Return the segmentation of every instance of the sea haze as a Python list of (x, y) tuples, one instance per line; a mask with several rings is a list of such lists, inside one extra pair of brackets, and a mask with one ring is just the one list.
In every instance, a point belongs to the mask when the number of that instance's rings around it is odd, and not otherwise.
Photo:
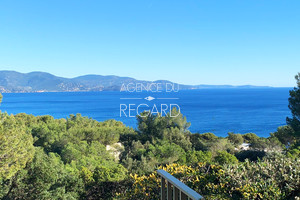
[[(164, 104), (177, 104), (181, 107), (181, 112), (187, 117), (187, 121), (191, 122), (190, 132), (196, 133), (212, 132), (218, 136), (226, 136), (228, 132), (243, 133), (253, 132), (262, 137), (268, 137), (270, 133), (276, 131), (277, 127), (287, 124), (285, 123), (286, 117), (291, 115), (288, 106), (289, 88), (263, 88), (241, 89), (212, 89), (190, 90), (183, 90), (176, 93), (130, 93), (114, 91), (92, 92), (66, 92), (44, 93), (7, 93), (3, 94), (3, 101), (1, 104), (0, 109), (10, 114), (23, 113), (38, 115), (51, 115), (57, 118), (65, 118), (71, 114), (81, 113), (84, 116), (90, 117), (99, 121), (103, 121), (109, 119), (114, 119), (122, 121), (128, 126), (137, 127), (135, 118), (120, 117), (120, 104), (137, 104), (146, 103), (150, 106)], [(143, 98), (149, 96), (156, 98), (176, 98), (160, 100), (156, 99), (149, 102)], [(124, 98), (141, 98), (143, 99), (122, 99)]]

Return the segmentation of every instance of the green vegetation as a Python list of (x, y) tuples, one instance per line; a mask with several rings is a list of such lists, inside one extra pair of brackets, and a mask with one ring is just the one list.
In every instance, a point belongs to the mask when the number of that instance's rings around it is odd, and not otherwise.
[(297, 73), (299, 74), (295, 76), (295, 78), (297, 82), (297, 87), (290, 91), (289, 106), (290, 109), (292, 114), (292, 118), (287, 118), (287, 124), (290, 125), (293, 130), (293, 135), (298, 142), (299, 142), (300, 134), (300, 73)]
[[(158, 167), (167, 171), (174, 176), (202, 195), (207, 199), (211, 200), (252, 199), (257, 199), (261, 200), (270, 199), (280, 199), (284, 200), (291, 199), (298, 199), (300, 192), (300, 170), (299, 159), (292, 159), (286, 158), (282, 155), (278, 154), (272, 154), (257, 162), (252, 162), (248, 160), (235, 164), (231, 164), (221, 165), (202, 162), (192, 165), (185, 165), (173, 164), (162, 167)], [(155, 199), (159, 199), (159, 192), (160, 180), (155, 172), (148, 175), (144, 175), (140, 176), (136, 175), (131, 177), (131, 189), (125, 193), (119, 194), (120, 199), (143, 199), (148, 200)]]
[(15, 175), (18, 171), (25, 167), (26, 163), (32, 160), (34, 153), (33, 140), (32, 136), (28, 133), (26, 133), (26, 128), (22, 122), (16, 120), (13, 116), (9, 116), (6, 114), (1, 113), (0, 116), (1, 121), (0, 122), (0, 139), (1, 143), (0, 150), (0, 179), (8, 179)]
[[(286, 126), (281, 127), (268, 138), (260, 138), (253, 133), (241, 134), (228, 133), (228, 138), (216, 137), (213, 133), (190, 133), (189, 128), (190, 124), (181, 113), (175, 118), (170, 116), (148, 115), (137, 116), (138, 130), (127, 127), (121, 122), (110, 120), (101, 122), (79, 115), (72, 115), (65, 119), (55, 119), (50, 116), (36, 116), (24, 114), (10, 115), (0, 112), (0, 198), (8, 200), (17, 199), (31, 200), (36, 199), (90, 199), (159, 199), (159, 179), (155, 173), (156, 169), (163, 168), (209, 199), (295, 199), (300, 198), (300, 141), (299, 137), (300, 91), (299, 76), (296, 76), (298, 87), (291, 91), (291, 96), (289, 100), (293, 118), (288, 118)], [(243, 143), (249, 144), (246, 149)]]

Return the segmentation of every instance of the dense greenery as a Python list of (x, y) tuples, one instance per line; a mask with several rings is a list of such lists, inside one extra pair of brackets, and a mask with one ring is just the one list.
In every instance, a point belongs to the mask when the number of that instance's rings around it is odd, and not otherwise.
[[(71, 115), (65, 119), (55, 119), (50, 116), (35, 116), (22, 113), (16, 115), (0, 114), (0, 199), (67, 199), (158, 199), (159, 191), (159, 179), (154, 171), (159, 168), (163, 168), (197, 191), (208, 199), (295, 199), (300, 196), (300, 160), (299, 131), (298, 127), (299, 119), (300, 91), (299, 76), (297, 76), (298, 87), (291, 91), (291, 96), (289, 100), (293, 118), (287, 118), (288, 125), (281, 127), (267, 138), (260, 138), (253, 133), (241, 134), (228, 133), (228, 137), (218, 137), (211, 133), (190, 133), (189, 128), (190, 124), (181, 113), (177, 117), (141, 114), (137, 119), (138, 126), (137, 130), (127, 127), (121, 122), (110, 120), (101, 122), (79, 115)], [(246, 143), (250, 146), (245, 148), (242, 143)]]
[(1, 121), (0, 122), (0, 139), (1, 143), (0, 150), (0, 179), (8, 179), (15, 175), (16, 172), (25, 167), (26, 163), (32, 160), (34, 154), (33, 139), (30, 133), (26, 132), (26, 128), (24, 122), (16, 120), (14, 116), (9, 116), (5, 113), (1, 113), (0, 116)]
[[(213, 199), (217, 200), (222, 199), (226, 200), (237, 199), (280, 199), (284, 200), (289, 199), (295, 199), (300, 193), (300, 159), (289, 159), (279, 155), (274, 154), (265, 157), (263, 160), (256, 162), (251, 162), (248, 160), (236, 164), (222, 165), (218, 165), (200, 162), (191, 166), (185, 165), (172, 164), (164, 167), (158, 167), (167, 171), (174, 176), (179, 179), (190, 187), (202, 194), (207, 199)], [(154, 199), (159, 199), (159, 192), (160, 180), (157, 174), (155, 172), (148, 175), (135, 176), (131, 176), (131, 190), (118, 195), (122, 199), (143, 199), (147, 200)]]
[(290, 91), (289, 106), (290, 109), (292, 114), (292, 118), (287, 118), (287, 123), (292, 127), (295, 138), (299, 141), (300, 135), (300, 73), (297, 73), (299, 74), (295, 76), (295, 78), (297, 82), (297, 87)]
[(4, 199), (69, 199), (72, 197), (74, 199), (83, 198), (105, 182), (116, 182), (124, 180), (127, 174), (127, 169), (122, 166), (110, 152), (106, 150), (106, 146), (118, 142), (121, 134), (127, 134), (134, 133), (133, 129), (125, 127), (122, 123), (114, 120), (109, 120), (104, 122), (100, 122), (78, 115), (74, 116), (72, 115), (66, 119), (55, 119), (50, 116), (43, 116), (35, 117), (31, 115), (21, 114), (10, 116), (6, 114), (1, 114), (1, 148), (0, 183), (3, 185), (0, 188), (0, 193)]

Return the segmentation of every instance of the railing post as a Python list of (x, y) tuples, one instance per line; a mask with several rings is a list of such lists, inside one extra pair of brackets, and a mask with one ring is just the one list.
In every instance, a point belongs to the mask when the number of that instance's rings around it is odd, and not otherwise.
[(179, 200), (179, 189), (177, 187), (173, 186), (173, 199), (175, 200)]
[[(204, 200), (204, 198), (199, 194), (195, 191), (190, 188), (186, 185), (167, 172), (163, 170), (157, 170), (158, 175), (161, 176), (161, 200), (187, 200)], [(166, 184), (167, 182), (167, 186), (166, 188)]]
[(180, 192), (180, 200), (188, 200), (188, 197), (184, 192)]
[(165, 180), (162, 176), (161, 179), (161, 200), (166, 200), (166, 195), (165, 184)]
[(171, 183), (167, 181), (167, 200), (172, 200), (172, 187)]

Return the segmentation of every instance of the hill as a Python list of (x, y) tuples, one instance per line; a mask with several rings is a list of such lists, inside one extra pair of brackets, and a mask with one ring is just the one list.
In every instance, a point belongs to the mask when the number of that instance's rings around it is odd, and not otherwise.
[[(92, 75), (85, 75), (73, 78), (68, 78), (60, 77), (44, 72), (38, 72), (22, 73), (14, 71), (8, 71), (4, 70), (0, 72), (0, 92), (5, 93), (33, 92), (65, 92), (88, 91), (109, 91), (120, 90), (122, 84), (135, 83), (144, 83), (142, 84), (152, 83), (151, 81), (137, 80), (133, 78), (127, 77), (112, 76)], [(196, 89), (221, 88), (246, 88), (261, 87), (248, 85), (244, 86), (218, 85), (184, 85), (180, 84), (179, 87), (181, 90)], [(163, 84), (171, 81), (163, 80), (154, 81), (154, 82)]]

